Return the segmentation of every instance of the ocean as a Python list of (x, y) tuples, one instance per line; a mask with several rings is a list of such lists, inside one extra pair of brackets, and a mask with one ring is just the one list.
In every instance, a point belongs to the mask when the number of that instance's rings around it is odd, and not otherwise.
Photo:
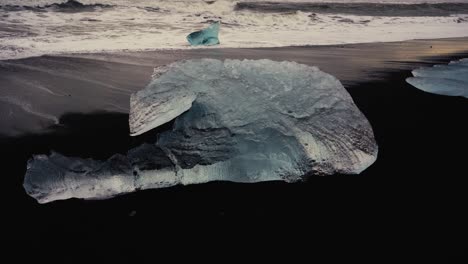
[(115, 51), (135, 51), (169, 49), (184, 49), (191, 48), (186, 40), (186, 35), (192, 32), (203, 28), (215, 21), (221, 21), (220, 47), (240, 48), (253, 47), (274, 47), (396, 41), (412, 39), (458, 37), (468, 36), (468, 1), (464, 0), (366, 1), (361, 0), (345, 1), (316, 0), (308, 1), (284, 1), (184, 0), (180, 1), (164, 0), (99, 0), (62, 1), (58, 0), (0, 0), (0, 60), (23, 58), (48, 54), (81, 53)]

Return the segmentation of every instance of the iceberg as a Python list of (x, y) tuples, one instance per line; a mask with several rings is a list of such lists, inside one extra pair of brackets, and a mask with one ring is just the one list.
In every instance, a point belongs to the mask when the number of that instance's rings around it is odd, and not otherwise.
[(291, 62), (276, 62), (269, 60), (229, 60), (199, 59), (177, 62), (165, 67), (156, 69), (152, 80), (147, 87), (131, 96), (129, 122), (131, 136), (137, 136), (174, 119), (172, 129), (158, 134), (154, 143), (146, 143), (128, 151), (127, 155), (117, 154), (105, 161), (67, 157), (54, 152), (50, 155), (35, 155), (28, 162), (24, 183), (24, 187), (27, 193), (41, 203), (70, 198), (103, 199), (138, 190), (219, 181), (228, 181), (246, 183), (269, 181), (295, 182), (304, 180), (311, 175), (359, 174), (376, 160), (378, 151), (371, 126), (337, 78), (314, 67)]
[(431, 93), (452, 96), (460, 96), (468, 98), (468, 59), (462, 59), (458, 61), (453, 61), (446, 65), (435, 65), (429, 68), (421, 68), (413, 70), (412, 73), (414, 77), (407, 78), (406, 81), (413, 86), (419, 89)]
[(205, 29), (191, 33), (187, 37), (188, 42), (193, 46), (206, 45), (215, 45), (220, 44), (218, 37), (219, 30), (220, 24), (219, 22), (215, 22)]

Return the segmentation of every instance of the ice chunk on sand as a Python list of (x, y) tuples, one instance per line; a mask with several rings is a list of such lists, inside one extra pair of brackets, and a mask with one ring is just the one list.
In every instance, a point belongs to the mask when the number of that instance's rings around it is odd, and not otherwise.
[(291, 182), (300, 181), (311, 175), (354, 174), (360, 173), (375, 161), (378, 151), (371, 126), (342, 85), (336, 78), (316, 68), (292, 62), (276, 62), (268, 60), (226, 60), (200, 59), (173, 63), (163, 72), (159, 72), (145, 89), (132, 96), (130, 126), (133, 135), (138, 135), (174, 118), (175, 122), (171, 130), (159, 134), (155, 143), (143, 145), (130, 151), (125, 155), (115, 155), (107, 161), (98, 161), (64, 157), (55, 153), (50, 156), (35, 156), (29, 161), (24, 183), (27, 193), (42, 203), (71, 197), (86, 198), (104, 198), (141, 189), (169, 187), (178, 184), (194, 184), (217, 180), (239, 182), (256, 182), (276, 180)]
[(446, 65), (434, 65), (434, 67), (426, 68), (421, 68), (413, 70), (412, 73), (414, 77), (407, 78), (406, 81), (418, 89), (428, 92), (436, 94), (454, 96), (460, 96), (468, 98), (468, 59), (463, 59), (458, 61), (453, 61)]
[(215, 45), (220, 43), (218, 37), (219, 30), (220, 24), (219, 22), (214, 22), (216, 23), (211, 24), (208, 28), (198, 31), (192, 33), (187, 36), (187, 39), (189, 43), (193, 46), (204, 45)]

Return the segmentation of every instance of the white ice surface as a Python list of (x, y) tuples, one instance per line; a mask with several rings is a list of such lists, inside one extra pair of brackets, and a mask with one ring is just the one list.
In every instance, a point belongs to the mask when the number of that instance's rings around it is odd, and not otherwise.
[(453, 61), (446, 65), (435, 65), (432, 67), (419, 68), (412, 71), (413, 77), (407, 78), (407, 82), (419, 89), (431, 93), (452, 96), (460, 96), (468, 98), (468, 59), (464, 59), (457, 61)]
[(43, 155), (35, 156), (29, 161), (24, 183), (27, 193), (42, 203), (71, 197), (100, 199), (141, 189), (169, 187), (178, 184), (193, 184), (219, 180), (245, 183), (277, 180), (292, 182), (304, 180), (308, 175), (359, 174), (376, 160), (378, 150), (370, 123), (354, 104), (352, 99), (338, 79), (316, 68), (292, 62), (276, 62), (269, 60), (224, 60), (203, 59), (178, 62), (169, 65), (164, 71), (160, 69), (147, 87), (132, 97), (130, 127), (133, 134), (138, 135), (176, 117), (172, 130), (158, 134), (156, 143), (143, 145), (130, 150), (126, 156), (118, 154), (104, 162), (65, 157), (55, 153), (48, 157)]

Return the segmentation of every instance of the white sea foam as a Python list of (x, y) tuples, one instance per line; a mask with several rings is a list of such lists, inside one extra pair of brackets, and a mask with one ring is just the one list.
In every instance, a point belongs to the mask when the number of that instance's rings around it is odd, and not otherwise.
[(59, 124), (59, 121), (57, 117), (52, 115), (40, 112), (34, 109), (30, 103), (26, 102), (14, 97), (8, 96), (0, 96), (0, 102), (4, 103), (8, 103), (19, 107), (26, 112), (31, 114), (51, 121), (55, 124)]
[[(135, 6), (153, 6), (170, 5), (170, 3), (184, 3), (180, 5), (185, 7), (187, 10), (187, 3), (194, 4), (198, 4), (202, 5), (205, 4), (210, 5), (207, 3), (213, 2), (231, 3), (242, 2), (238, 0), (218, 0), (214, 1), (204, 0), (137, 0), (139, 1), (131, 0), (79, 0), (79, 2), (86, 4), (93, 4), (100, 3), (116, 5)], [(465, 0), (392, 0), (268, 0), (268, 2), (322, 2), (326, 3), (335, 2), (354, 2), (359, 3), (363, 2), (380, 3), (401, 3), (405, 4), (422, 3), (445, 3), (468, 2)], [(8, 5), (43, 6), (58, 3), (63, 3), (68, 0), (2, 0), (1, 4)], [(246, 0), (246, 2), (262, 2), (265, 0)]]
[[(109, 51), (175, 49), (191, 49), (184, 37), (191, 32), (205, 27), (210, 21), (221, 21), (220, 39), (221, 43), (220, 47), (272, 47), (306, 45), (318, 45), (393, 41), (427, 38), (468, 37), (468, 14), (446, 16), (418, 17), (390, 17), (332, 14), (324, 14), (298, 11), (290, 13), (266, 13), (241, 10), (233, 11), (237, 1), (219, 0), (209, 5), (203, 1), (154, 1), (146, 0), (142, 1), (116, 0), (102, 1), (82, 0), (86, 4), (100, 3), (115, 5), (111, 8), (99, 8), (77, 12), (57, 12), (53, 11), (39, 12), (32, 10), (10, 11), (0, 9), (0, 59), (14, 59), (48, 54), (100, 52)], [(42, 0), (44, 1), (20, 1), (22, 5), (43, 6), (57, 1)], [(18, 0), (6, 0), (4, 4), (19, 4)], [(376, 2), (403, 2), (390, 0)], [(428, 1), (432, 2), (448, 2), (446, 1)]]
[(40, 83), (35, 81), (31, 81), (26, 79), (22, 79), (17, 77), (9, 76), (6, 77), (6, 78), (25, 86), (40, 90), (46, 93), (51, 95), (58, 96), (63, 97), (61, 96), (66, 96), (66, 94), (57, 93), (51, 90), (47, 87)]

